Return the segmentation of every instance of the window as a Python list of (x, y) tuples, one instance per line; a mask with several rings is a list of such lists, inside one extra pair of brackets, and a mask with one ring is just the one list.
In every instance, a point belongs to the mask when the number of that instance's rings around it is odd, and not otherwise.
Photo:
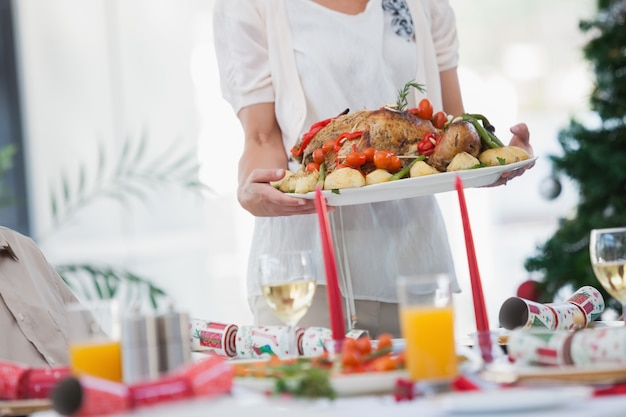
[(0, 0), (0, 155), (11, 147), (15, 148), (16, 152), (11, 159), (13, 165), (6, 172), (1, 171), (4, 167), (4, 161), (0, 161), (0, 220), (0, 224), (25, 234), (29, 234), (29, 227), (23, 157), (23, 137), (22, 130), (16, 55), (12, 0)]

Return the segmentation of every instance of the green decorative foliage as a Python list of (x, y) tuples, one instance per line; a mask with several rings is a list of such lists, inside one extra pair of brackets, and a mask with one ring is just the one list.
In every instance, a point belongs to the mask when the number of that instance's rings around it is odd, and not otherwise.
[(199, 165), (197, 162), (195, 149), (181, 149), (180, 142), (176, 140), (166, 149), (155, 156), (148, 158), (147, 153), (148, 138), (144, 133), (137, 143), (128, 137), (124, 142), (121, 151), (112, 166), (108, 166), (107, 153), (101, 144), (98, 149), (98, 160), (92, 182), (89, 184), (89, 165), (83, 162), (79, 167), (75, 177), (69, 177), (66, 172), (62, 174), (60, 187), (51, 186), (50, 205), (54, 229), (58, 228), (76, 213), (96, 200), (104, 198), (116, 200), (123, 205), (134, 199), (149, 203), (149, 192), (165, 185), (175, 185), (200, 193), (211, 190), (198, 180)]
[(148, 280), (123, 269), (116, 269), (110, 266), (102, 266), (90, 264), (69, 264), (65, 265), (56, 265), (55, 269), (72, 290), (86, 300), (99, 299), (119, 298), (126, 306), (141, 305), (144, 299), (148, 300), (152, 308), (156, 310), (160, 306), (159, 301), (168, 299), (165, 291), (153, 284)]
[(528, 271), (539, 273), (542, 277), (539, 287), (543, 301), (552, 301), (559, 290), (570, 285), (575, 289), (585, 285), (591, 285), (601, 290), (609, 306), (619, 311), (619, 304), (606, 293), (598, 283), (591, 268), (588, 248), (590, 231), (595, 228), (626, 226), (626, 10), (626, 0), (598, 0), (598, 13), (593, 19), (580, 22), (580, 29), (591, 37), (584, 49), (585, 58), (591, 63), (595, 76), (595, 84), (589, 100), (590, 110), (597, 115), (598, 121), (591, 125), (574, 118), (559, 133), (558, 139), (563, 151), (562, 156), (550, 156), (555, 174), (569, 177), (579, 185), (579, 202), (572, 217), (562, 219), (555, 234), (537, 248), (537, 254), (526, 260), (525, 266)]
[[(196, 193), (201, 197), (211, 189), (198, 180), (199, 165), (197, 162), (195, 149), (183, 149), (179, 141), (175, 141), (165, 150), (152, 157), (148, 157), (148, 138), (144, 133), (139, 140), (126, 139), (119, 154), (112, 163), (108, 163), (108, 155), (102, 144), (98, 148), (97, 163), (94, 170), (91, 165), (84, 163), (80, 164), (74, 176), (62, 172), (59, 185), (51, 187), (50, 210), (52, 221), (51, 229), (35, 239), (40, 241), (57, 231), (83, 209), (98, 200), (104, 198), (116, 200), (121, 204), (125, 204), (134, 199), (150, 205), (149, 193), (157, 188), (169, 185), (176, 186)], [(109, 265), (99, 265), (83, 262), (53, 265), (61, 277), (79, 297), (85, 299), (121, 297), (127, 305), (135, 304), (142, 305), (146, 302), (154, 309), (158, 309), (160, 300), (169, 301), (165, 291), (152, 283), (150, 279), (138, 275), (130, 271)], [(0, 208), (15, 204), (1, 180), (13, 166), (13, 159), (16, 152), (15, 146), (9, 145), (0, 149)]]
[(1, 181), (4, 177), (13, 167), (13, 159), (17, 149), (15, 145), (8, 145), (0, 148), (0, 208), (13, 204), (13, 197), (7, 188), (3, 181)]
[[(196, 150), (182, 149), (179, 141), (175, 141), (166, 149), (153, 157), (148, 157), (148, 138), (143, 134), (138, 141), (126, 139), (119, 154), (112, 164), (109, 164), (107, 154), (102, 145), (98, 149), (98, 160), (93, 173), (89, 172), (90, 166), (84, 163), (79, 166), (75, 177), (61, 174), (61, 183), (59, 187), (51, 187), (50, 206), (53, 223), (53, 232), (69, 221), (80, 211), (99, 199), (113, 199), (123, 205), (135, 198), (148, 206), (150, 202), (149, 195), (152, 190), (167, 185), (174, 185), (200, 194), (211, 190), (198, 180), (199, 165), (196, 160)], [(108, 265), (97, 265), (83, 262), (58, 265), (54, 266), (63, 279), (79, 297), (85, 299), (119, 297), (128, 305), (134, 304), (141, 305), (147, 300), (153, 309), (158, 309), (160, 300), (168, 301), (165, 291), (152, 283), (148, 278), (140, 276), (130, 271)]]

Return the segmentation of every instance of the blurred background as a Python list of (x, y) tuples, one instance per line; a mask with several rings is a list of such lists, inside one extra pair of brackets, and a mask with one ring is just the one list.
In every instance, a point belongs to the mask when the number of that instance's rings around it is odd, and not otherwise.
[[(144, 279), (167, 295), (160, 302), (172, 302), (195, 318), (249, 325), (252, 320), (245, 297), (245, 272), (253, 219), (236, 201), (236, 166), (243, 142), (242, 130), (229, 105), (222, 99), (213, 47), (212, 0), (0, 0), (0, 147), (15, 146), (11, 167), (3, 176), (0, 224), (20, 231), (36, 240), (54, 267), (82, 266), (84, 272), (94, 265), (123, 272), (104, 277), (109, 286), (117, 276)], [(596, 2), (589, 0), (475, 0), (450, 0), (456, 11), (461, 47), (460, 77), (467, 111), (486, 114), (505, 143), (511, 137), (507, 128), (522, 120), (529, 125), (537, 162), (534, 168), (504, 187), (466, 190), (466, 194), (490, 321), (496, 327), (499, 307), (529, 277), (523, 263), (556, 228), (560, 217), (567, 216), (577, 202), (576, 187), (562, 178), (560, 194), (547, 155), (561, 153), (556, 134), (572, 115), (585, 114), (592, 80), (581, 50), (585, 42), (577, 22), (594, 14)], [(438, 194), (454, 251), (455, 265), (464, 292), (456, 296), (457, 330), (462, 335), (475, 329), (463, 232), (455, 193)]]

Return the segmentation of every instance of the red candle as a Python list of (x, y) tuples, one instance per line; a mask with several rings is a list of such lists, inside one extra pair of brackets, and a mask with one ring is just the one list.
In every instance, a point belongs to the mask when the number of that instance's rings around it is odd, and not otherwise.
[(464, 193), (463, 184), (461, 178), (457, 175), (455, 185), (458, 195), (460, 206), (467, 254), (475, 317), (478, 334), (478, 343), (484, 360), (487, 362), (492, 362), (491, 351), (491, 344), (488, 319), (484, 299), (482, 287), (475, 250)]
[(345, 330), (344, 319), (341, 296), (338, 283), (336, 262), (326, 203), (320, 188), (318, 186), (315, 191), (315, 205), (318, 216), (325, 267), (327, 285), (326, 285), (328, 300), (331, 329), (333, 340), (338, 341), (342, 341), (345, 337)]

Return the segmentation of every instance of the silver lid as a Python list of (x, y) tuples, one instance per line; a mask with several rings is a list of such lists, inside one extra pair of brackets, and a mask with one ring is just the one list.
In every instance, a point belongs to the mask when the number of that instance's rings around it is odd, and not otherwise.
[(122, 335), (121, 339), (123, 344), (130, 345), (155, 345), (158, 343), (156, 318), (154, 316), (135, 314), (133, 314), (126, 317), (122, 320)]
[(170, 371), (186, 364), (191, 360), (190, 325), (189, 317), (187, 313), (172, 311), (157, 316), (158, 337), (160, 349), (160, 368), (161, 372), (165, 372)]
[(152, 315), (142, 315), (136, 312), (127, 316), (122, 321), (122, 336), (121, 340), (123, 372), (124, 383), (131, 384), (139, 381), (157, 378), (159, 374), (159, 354), (157, 324), (156, 318)]

